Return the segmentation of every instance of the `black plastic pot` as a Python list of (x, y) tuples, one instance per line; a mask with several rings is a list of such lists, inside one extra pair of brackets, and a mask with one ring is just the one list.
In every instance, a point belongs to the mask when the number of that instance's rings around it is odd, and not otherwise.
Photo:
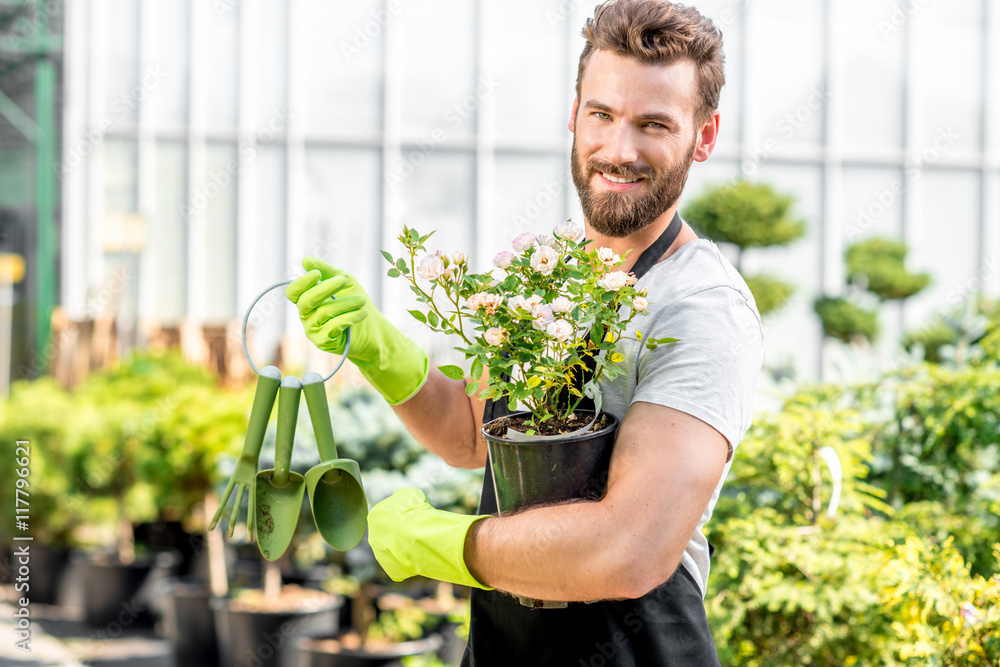
[[(602, 413), (610, 419), (610, 424), (599, 430), (556, 440), (538, 440), (516, 441), (493, 436), (488, 431), (494, 420), (484, 425), (482, 431), (488, 443), (494, 484), (497, 496), (497, 506), (501, 516), (525, 507), (582, 498), (598, 500), (606, 493), (611, 456), (619, 425), (618, 418), (609, 413)], [(586, 419), (581, 425), (593, 418), (593, 412), (578, 410), (577, 414)], [(530, 411), (515, 412), (510, 417), (530, 417)]]
[(330, 605), (307, 611), (289, 612), (268, 612), (231, 610), (228, 598), (213, 598), (208, 602), (214, 614), (219, 664), (236, 667), (298, 667), (295, 638), (304, 633), (316, 632), (328, 635), (337, 633), (339, 612), (342, 599), (338, 598)]
[(433, 634), (418, 640), (396, 644), (388, 651), (377, 653), (371, 653), (359, 650), (342, 649), (336, 652), (324, 650), (312, 643), (318, 640), (339, 639), (337, 633), (307, 633), (296, 640), (298, 655), (297, 667), (403, 667), (402, 658), (439, 650), (442, 643), (441, 636)]
[(156, 582), (172, 575), (181, 557), (175, 552), (162, 552), (154, 555), (139, 556), (130, 564), (122, 564), (112, 557), (102, 554), (73, 554), (81, 573), (84, 619), (91, 627), (119, 627), (118, 632), (126, 628), (152, 628), (162, 610), (162, 602), (156, 594)]
[[(59, 594), (70, 559), (70, 551), (63, 547), (39, 545), (29, 546), (30, 570), (29, 590), (26, 595), (32, 603), (55, 604), (59, 603)], [(12, 555), (10, 560), (11, 572), (15, 579), (19, 566), (18, 559)], [(19, 544), (30, 544), (25, 541)], [(11, 551), (16, 552), (16, 547)]]
[(176, 664), (188, 667), (212, 667), (217, 664), (218, 654), (214, 617), (209, 601), (212, 596), (208, 585), (203, 579), (186, 579), (178, 578), (164, 580), (162, 588), (164, 611), (163, 617), (165, 634), (173, 645)]

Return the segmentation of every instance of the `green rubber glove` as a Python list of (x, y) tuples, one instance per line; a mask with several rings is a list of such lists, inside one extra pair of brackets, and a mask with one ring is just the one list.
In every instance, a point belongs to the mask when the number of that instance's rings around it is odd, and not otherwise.
[(415, 488), (403, 488), (395, 491), (392, 496), (375, 505), (368, 514), (369, 542), (376, 558), (387, 574), (397, 582), (416, 575), (422, 575), (436, 580), (489, 590), (494, 588), (479, 583), (469, 572), (464, 560), (465, 537), (472, 525), (479, 520), (489, 518), (489, 515), (466, 515), (437, 510), (430, 505), (423, 492)]
[(286, 289), (286, 297), (296, 305), (307, 336), (321, 350), (342, 356), (346, 343), (346, 329), (351, 326), (351, 345), (347, 356), (391, 405), (404, 402), (418, 392), (428, 377), (429, 361), (424, 350), (392, 324), (380, 313), (354, 276), (315, 257), (305, 257), (302, 264), (307, 273), (290, 283)]

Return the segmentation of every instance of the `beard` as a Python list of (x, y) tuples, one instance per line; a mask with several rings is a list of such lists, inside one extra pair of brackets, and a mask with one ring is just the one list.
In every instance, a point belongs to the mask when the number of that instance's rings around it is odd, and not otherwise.
[[(585, 168), (580, 163), (574, 134), (571, 157), (571, 169), (574, 183), (577, 189), (586, 221), (600, 234), (614, 238), (627, 237), (647, 227), (677, 203), (684, 188), (698, 143), (696, 134), (686, 155), (659, 173), (650, 166), (617, 165), (594, 158), (589, 159)], [(590, 177), (599, 172), (623, 178), (645, 178), (648, 189), (644, 195), (612, 191), (598, 192)]]

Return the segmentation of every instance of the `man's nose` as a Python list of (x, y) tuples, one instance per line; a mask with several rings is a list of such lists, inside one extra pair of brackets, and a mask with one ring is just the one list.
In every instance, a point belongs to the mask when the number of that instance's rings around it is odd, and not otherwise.
[(630, 164), (638, 161), (638, 146), (635, 134), (633, 128), (627, 124), (621, 123), (614, 128), (607, 144), (607, 157), (609, 161), (619, 164)]

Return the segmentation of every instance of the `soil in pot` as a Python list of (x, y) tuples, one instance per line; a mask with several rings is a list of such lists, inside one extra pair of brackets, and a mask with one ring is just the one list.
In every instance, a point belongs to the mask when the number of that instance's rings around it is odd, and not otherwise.
[(369, 639), (363, 647), (358, 633), (351, 631), (341, 634), (324, 635), (312, 634), (298, 639), (299, 663), (300, 667), (403, 667), (402, 658), (437, 651), (441, 645), (441, 637), (435, 634), (416, 640), (399, 643)]
[[(586, 425), (593, 417), (592, 412), (579, 411), (573, 413), (571, 417), (567, 419), (552, 418), (536, 426), (530, 426), (526, 424), (532, 417), (530, 413), (516, 413), (512, 415), (498, 418), (483, 426), (488, 434), (498, 438), (506, 439), (507, 428), (512, 428), (517, 431), (526, 432), (530, 429), (534, 429), (538, 435), (545, 436), (560, 435), (578, 430)], [(586, 433), (596, 432), (610, 425), (614, 418), (603, 412)]]
[(214, 617), (209, 603), (211, 592), (207, 582), (200, 579), (168, 579), (163, 582), (164, 620), (165, 634), (172, 644), (174, 649), (176, 664), (188, 667), (209, 667), (217, 664), (218, 650), (214, 624)]
[(276, 599), (267, 598), (260, 589), (242, 590), (235, 597), (226, 599), (214, 598), (210, 601), (215, 620), (220, 664), (242, 667), (293, 667), (297, 664), (293, 639), (304, 632), (318, 632), (333, 634), (337, 633), (339, 610), (343, 598), (322, 592), (293, 585), (285, 585)]

